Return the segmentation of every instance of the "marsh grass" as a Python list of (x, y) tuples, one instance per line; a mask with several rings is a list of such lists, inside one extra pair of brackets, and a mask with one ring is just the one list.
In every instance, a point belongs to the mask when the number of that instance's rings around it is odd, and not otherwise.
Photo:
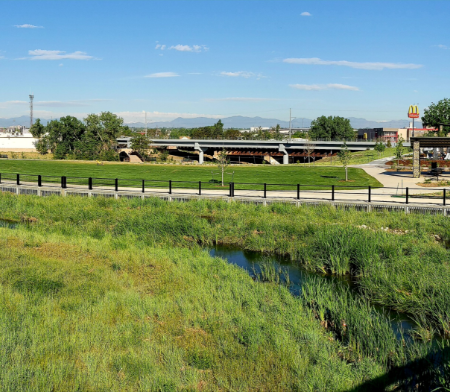
[(347, 390), (382, 373), (382, 367), (368, 357), (350, 367), (340, 356), (340, 342), (327, 340), (326, 334), (310, 315), (308, 310), (281, 285), (256, 283), (242, 270), (218, 258), (212, 258), (197, 246), (190, 249), (136, 245), (136, 238), (128, 234), (118, 247), (117, 237), (104, 236), (101, 240), (90, 236), (78, 237), (51, 233), (35, 228), (0, 229), (0, 365), (0, 389), (6, 391), (101, 391), (120, 390), (127, 391), (282, 390)]
[[(0, 321), (5, 350), (0, 357), (5, 358), (0, 378), (11, 391), (29, 384), (36, 390), (46, 382), (57, 389), (116, 390), (348, 390), (389, 370), (430, 354), (434, 350), (428, 341), (434, 330), (445, 337), (448, 332), (450, 271), (448, 249), (435, 238), (450, 238), (448, 218), (387, 213), (369, 214), (326, 207), (310, 208), (279, 204), (267, 207), (208, 201), (168, 203), (158, 199), (122, 200), (19, 196), (0, 194), (1, 218), (32, 222), (12, 230), (0, 227), (1, 264), (0, 279), (3, 326)], [(322, 273), (351, 276), (357, 290), (357, 297), (342, 289), (323, 283), (312, 282), (304, 287), (304, 302), (296, 299), (281, 285), (283, 272), (270, 263), (263, 264), (256, 283), (240, 269), (208, 256), (200, 247), (216, 243), (233, 244), (249, 250), (287, 255), (307, 268)], [(396, 339), (387, 317), (373, 310), (373, 302), (410, 314), (420, 323), (416, 335), (419, 339), (404, 346), (402, 338)], [(25, 370), (29, 379), (16, 372)]]

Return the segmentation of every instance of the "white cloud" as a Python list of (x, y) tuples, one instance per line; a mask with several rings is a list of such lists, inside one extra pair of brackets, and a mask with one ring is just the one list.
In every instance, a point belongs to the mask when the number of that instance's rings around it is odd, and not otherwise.
[(257, 102), (274, 100), (276, 99), (267, 98), (263, 98), (245, 97), (229, 97), (225, 98), (208, 98), (203, 100), (207, 102), (226, 101), (245, 102)]
[(43, 26), (37, 26), (30, 24), (24, 24), (20, 25), (15, 25), (16, 28), (27, 28), (32, 29), (39, 28), (43, 28)]
[(253, 77), (255, 76), (259, 78), (264, 77), (260, 74), (256, 74), (252, 72), (243, 71), (229, 72), (223, 71), (219, 74), (223, 76), (234, 77), (241, 77), (248, 78)]
[(293, 88), (301, 90), (312, 91), (330, 90), (331, 89), (344, 90), (359, 91), (359, 88), (352, 86), (341, 84), (320, 84), (322, 85), (316, 84), (309, 85), (303, 84), (291, 84), (290, 87)]
[(79, 60), (90, 60), (95, 58), (89, 55), (85, 52), (78, 51), (71, 53), (66, 53), (65, 51), (53, 50), (44, 50), (39, 49), (35, 50), (31, 50), (27, 53), (32, 57), (26, 58), (21, 59), (42, 60), (60, 60), (64, 59)]
[[(149, 123), (157, 121), (170, 121), (176, 118), (180, 117), (185, 118), (189, 118), (204, 117), (218, 119), (223, 118), (223, 115), (200, 114), (196, 113), (184, 113), (164, 112), (152, 111), (154, 112), (147, 111), (147, 119)], [(144, 115), (142, 111), (135, 112), (128, 111), (124, 112), (116, 112), (115, 114), (123, 118), (126, 123), (140, 122), (144, 122)]]
[(303, 12), (302, 11), (301, 16), (310, 16), (312, 15), (308, 12)]
[(179, 45), (175, 45), (168, 48), (171, 50), (175, 50), (183, 52), (197, 52), (206, 51), (210, 49), (204, 45), (196, 45), (188, 46), (190, 45), (185, 45), (177, 44)]
[(155, 47), (155, 49), (157, 49), (164, 50), (166, 47), (166, 45), (157, 44)]
[(180, 75), (174, 72), (158, 72), (160, 73), (155, 73), (144, 76), (147, 78), (161, 78), (176, 77), (180, 76)]
[(438, 44), (440, 45), (436, 45), (438, 48), (443, 49), (445, 50), (450, 49), (450, 47), (449, 47), (446, 45)]
[(283, 62), (292, 64), (313, 65), (331, 65), (344, 66), (359, 69), (372, 70), (395, 69), (417, 69), (422, 67), (424, 65), (416, 64), (388, 63), (378, 62), (361, 62), (339, 61), (332, 61), (322, 60), (318, 58), (288, 58), (283, 60)]

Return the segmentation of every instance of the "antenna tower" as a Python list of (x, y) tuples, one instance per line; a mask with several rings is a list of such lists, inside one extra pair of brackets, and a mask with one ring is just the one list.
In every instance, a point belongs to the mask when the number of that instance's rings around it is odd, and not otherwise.
[(30, 101), (30, 130), (33, 124), (33, 103), (34, 95), (32, 94), (29, 95)]

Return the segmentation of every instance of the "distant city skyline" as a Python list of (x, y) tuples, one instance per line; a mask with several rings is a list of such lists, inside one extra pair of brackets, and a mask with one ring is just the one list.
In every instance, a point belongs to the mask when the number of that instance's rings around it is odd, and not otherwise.
[(448, 66), (450, 54), (449, 29), (446, 18), (450, 10), (450, 2), (442, 1), (272, 1), (92, 1), (37, 1), (2, 1), (3, 21), (0, 26), (0, 118), (10, 118), (29, 115), (28, 95), (35, 93), (34, 117), (47, 119), (68, 115), (83, 117), (90, 112), (111, 111), (123, 117), (126, 122), (144, 122), (144, 110), (149, 122), (201, 117), (221, 118), (240, 115), (250, 117), (256, 116), (289, 120), (289, 107), (294, 117), (312, 119), (322, 115), (336, 115), (382, 121), (406, 119), (409, 105), (418, 103), (421, 113), (430, 104), (448, 96), (450, 81)]

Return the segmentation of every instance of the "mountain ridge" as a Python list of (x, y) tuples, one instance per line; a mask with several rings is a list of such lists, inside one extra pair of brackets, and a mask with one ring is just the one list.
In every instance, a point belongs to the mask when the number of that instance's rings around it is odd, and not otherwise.
[[(225, 117), (221, 119), (225, 128), (234, 128), (265, 127), (273, 127), (278, 124), (283, 128), (289, 128), (289, 122), (282, 120), (272, 118), (237, 116)], [(216, 118), (205, 117), (187, 118), (179, 117), (169, 121), (154, 121), (147, 124), (148, 128), (164, 127), (171, 128), (193, 128), (213, 125), (219, 120)], [(373, 121), (362, 118), (349, 117), (352, 127), (356, 129), (361, 128), (379, 128), (383, 127), (392, 128), (401, 128), (409, 126), (410, 121), (407, 119), (403, 120), (377, 121)], [(29, 116), (21, 116), (14, 118), (0, 118), (0, 127), (8, 127), (14, 125), (20, 125), (29, 126)], [(291, 124), (292, 128), (310, 127), (312, 119), (303, 118), (305, 119), (294, 119)], [(127, 122), (126, 125), (139, 128), (144, 128), (145, 124), (141, 122)], [(422, 127), (422, 123), (419, 119), (416, 123), (416, 128)], [(45, 125), (50, 121), (47, 119), (41, 119), (41, 123)]]

